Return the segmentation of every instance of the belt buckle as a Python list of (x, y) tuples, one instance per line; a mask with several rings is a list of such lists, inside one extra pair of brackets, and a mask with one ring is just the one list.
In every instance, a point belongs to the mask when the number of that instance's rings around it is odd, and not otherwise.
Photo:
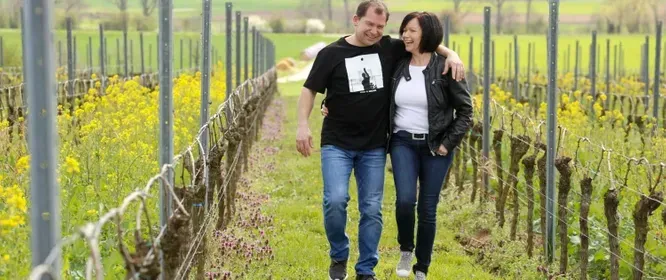
[[(412, 134), (412, 140), (425, 140), (426, 137), (425, 134)], [(417, 135), (423, 136), (421, 137), (417, 137)]]

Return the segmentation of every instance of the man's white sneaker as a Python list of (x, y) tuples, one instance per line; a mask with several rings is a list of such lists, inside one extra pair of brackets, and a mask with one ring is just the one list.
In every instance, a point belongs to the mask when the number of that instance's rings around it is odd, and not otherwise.
[(410, 275), (412, 267), (411, 263), (412, 261), (413, 256), (412, 252), (407, 252), (403, 251), (402, 253), (401, 251), (401, 256), (399, 262), (397, 266), (396, 272), (397, 276), (402, 277), (407, 277)]
[(415, 280), (426, 280), (426, 274), (420, 271), (416, 271), (415, 276)]

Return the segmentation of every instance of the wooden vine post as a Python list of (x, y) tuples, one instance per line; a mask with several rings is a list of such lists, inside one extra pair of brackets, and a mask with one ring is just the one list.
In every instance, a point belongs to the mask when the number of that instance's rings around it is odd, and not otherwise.
[(502, 137), (504, 133), (504, 129), (499, 129), (494, 131), (492, 145), (495, 155), (497, 177), (498, 187), (498, 196), (496, 199), (496, 212), (498, 219), (498, 223), (500, 227), (504, 227), (504, 215), (501, 208), (501, 197), (503, 192), (505, 179), (504, 181), (502, 162)]
[(565, 275), (568, 262), (568, 248), (567, 244), (569, 239), (568, 235), (567, 210), (567, 201), (571, 186), (571, 169), (569, 164), (572, 158), (568, 157), (560, 157), (555, 160), (555, 166), (560, 174), (560, 180), (558, 186), (558, 225), (559, 227), (558, 232), (560, 239), (560, 273)]
[(524, 175), (526, 183), (526, 188), (528, 203), (528, 208), (526, 221), (527, 235), (527, 253), (529, 258), (533, 257), (534, 237), (534, 232), (532, 224), (534, 213), (534, 203), (535, 199), (534, 194), (534, 176), (536, 164), (536, 159), (538, 152), (538, 148), (533, 154), (527, 157), (522, 161), (525, 171)]
[[(615, 187), (613, 180), (610, 181), (611, 186), (604, 196), (604, 211), (607, 222), (610, 254), (610, 280), (619, 280), (619, 261), (621, 254), (619, 244), (619, 217), (618, 213), (619, 197), (619, 189)], [(625, 177), (624, 185), (626, 186), (627, 181), (633, 159), (628, 161), (627, 173)], [(607, 157), (610, 158), (610, 153)]]
[(542, 143), (536, 144), (540, 150), (544, 151), (543, 155), (537, 162), (539, 183), (540, 189), (539, 195), (540, 197), (540, 231), (545, 239), (546, 227), (546, 162), (547, 158), (546, 149), (546, 145)]
[[(656, 184), (652, 185), (650, 179), (649, 195), (647, 196), (642, 193), (640, 199), (636, 204), (632, 215), (635, 228), (634, 249), (634, 258), (633, 279), (638, 280), (643, 279), (643, 269), (645, 265), (645, 246), (649, 229), (648, 219), (661, 204), (664, 198), (664, 195), (662, 191), (657, 191), (656, 188), (660, 183), (664, 165), (662, 164)], [(645, 164), (649, 174), (650, 170), (649, 164)]]
[(468, 151), (472, 160), (472, 185), (471, 202), (474, 203), (478, 187), (478, 176), (479, 162), (482, 162), (482, 156), (475, 147), (477, 143), (481, 144), (481, 139), (482, 129), (483, 127), (481, 122), (477, 122), (473, 127), (469, 137)]
[[(510, 238), (512, 241), (516, 239), (517, 227), (519, 217), (520, 205), (518, 198), (519, 194), (518, 185), (518, 174), (521, 160), (528, 151), (530, 146), (529, 145), (531, 139), (526, 135), (515, 137), (511, 135), (511, 150), (510, 183), (511, 189), (513, 193), (512, 199), (513, 207), (513, 214), (511, 223)], [(501, 211), (503, 217), (506, 201), (509, 190), (509, 186), (506, 186), (503, 192)]]

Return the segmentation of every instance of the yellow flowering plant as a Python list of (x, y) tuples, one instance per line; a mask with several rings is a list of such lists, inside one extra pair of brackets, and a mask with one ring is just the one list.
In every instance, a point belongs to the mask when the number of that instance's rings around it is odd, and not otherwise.
[[(75, 101), (76, 107), (72, 112), (65, 106), (60, 105), (57, 120), (59, 153), (58, 158), (58, 181), (60, 189), (62, 236), (75, 233), (81, 225), (95, 220), (111, 208), (120, 204), (123, 198), (137, 188), (143, 188), (148, 179), (159, 171), (158, 161), (159, 141), (159, 87), (149, 88), (142, 86), (138, 77), (125, 81), (114, 75), (108, 81), (103, 93), (99, 83)], [(24, 144), (20, 146), (21, 141), (9, 141), (0, 128), (0, 148), (9, 149), (9, 156), (0, 160), (0, 175), (5, 175), (0, 181), (0, 231), (0, 275), (15, 279), (28, 276), (31, 258), (14, 258), (13, 254), (25, 256), (30, 252), (30, 228), (28, 222), (29, 192), (30, 157)], [(200, 126), (201, 73), (190, 73), (175, 77), (173, 85), (174, 115), (174, 150), (176, 154), (192, 142)], [(83, 272), (89, 249), (83, 242), (63, 249), (63, 261), (71, 274)], [(224, 101), (226, 86), (224, 80), (225, 76), (222, 65), (217, 64), (211, 83), (209, 114)], [(109, 278), (123, 278), (124, 274), (122, 259), (113, 259), (106, 268)], [(158, 221), (157, 199), (149, 199), (147, 207), (152, 222)], [(103, 248), (103, 256), (107, 255), (114, 248)], [(137, 213), (133, 205), (127, 213)], [(7, 176), (15, 172), (20, 176)], [(12, 137), (19, 139), (15, 132)]]

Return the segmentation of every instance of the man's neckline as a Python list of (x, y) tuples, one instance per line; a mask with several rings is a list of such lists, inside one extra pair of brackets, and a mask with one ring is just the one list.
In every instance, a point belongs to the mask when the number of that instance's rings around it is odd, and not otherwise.
[(348, 40), (347, 42), (347, 38), (351, 37), (353, 35), (346, 35), (342, 37), (341, 40), (344, 41), (345, 44), (352, 47), (361, 48), (371, 48), (377, 46), (377, 43), (372, 45), (366, 46), (359, 46), (351, 44)]

